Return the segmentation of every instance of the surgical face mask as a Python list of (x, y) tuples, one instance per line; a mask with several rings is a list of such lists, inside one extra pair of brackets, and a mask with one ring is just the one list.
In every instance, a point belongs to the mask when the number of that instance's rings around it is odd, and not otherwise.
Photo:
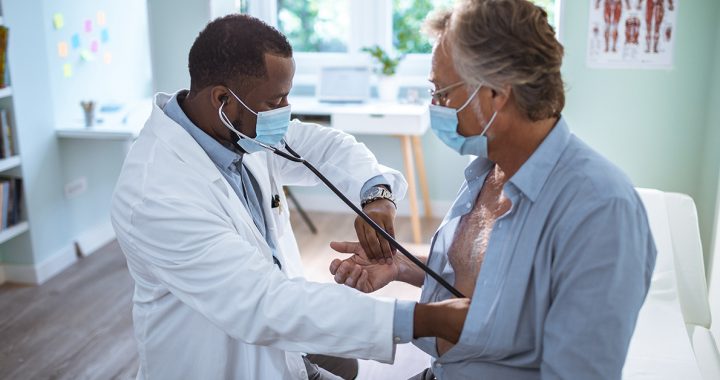
[(482, 86), (479, 86), (471, 95), (465, 103), (458, 109), (431, 104), (429, 107), (430, 119), (430, 126), (433, 131), (438, 137), (442, 141), (448, 146), (457, 152), (462, 155), (473, 155), (488, 158), (487, 139), (485, 134), (492, 124), (498, 112), (493, 113), (493, 114), (480, 135), (466, 137), (461, 135), (457, 132), (458, 124), (458, 119), (457, 114), (467, 107), (479, 91)]
[(277, 147), (283, 139), (288, 129), (291, 116), (291, 106), (287, 106), (268, 111), (256, 112), (249, 108), (232, 90), (228, 89), (233, 96), (249, 111), (257, 116), (256, 127), (256, 136), (254, 139), (247, 136), (235, 129), (229, 119), (222, 110), (223, 104), (218, 111), (221, 122), (228, 128), (237, 134), (239, 138), (237, 142), (239, 146), (249, 153), (254, 153), (263, 150), (262, 144), (269, 146)]

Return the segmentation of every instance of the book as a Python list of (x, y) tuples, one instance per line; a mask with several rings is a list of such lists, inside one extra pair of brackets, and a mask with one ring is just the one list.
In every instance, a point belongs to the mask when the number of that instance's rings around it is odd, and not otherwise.
[(8, 212), (10, 199), (9, 196), (9, 191), (10, 181), (6, 180), (1, 182), (2, 192), (2, 207), (3, 211), (2, 220), (2, 230), (8, 228), (9, 224), (9, 216)]
[(5, 88), (8, 84), (6, 80), (7, 76), (6, 74), (7, 60), (7, 49), (9, 29), (4, 26), (0, 26), (0, 88)]
[(13, 199), (13, 218), (14, 224), (20, 223), (22, 212), (22, 192), (23, 194), (22, 179), (20, 178), (15, 178), (13, 182), (14, 186)]
[(4, 134), (5, 126), (5, 120), (7, 120), (7, 110), (5, 109), (0, 109), (0, 158), (5, 158), (9, 157), (5, 150), (5, 136), (4, 138), (5, 132)]

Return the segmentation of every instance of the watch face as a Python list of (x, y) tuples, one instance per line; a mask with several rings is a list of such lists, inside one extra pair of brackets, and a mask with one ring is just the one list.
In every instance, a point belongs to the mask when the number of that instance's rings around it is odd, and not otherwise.
[(363, 199), (380, 198), (385, 198), (392, 199), (392, 193), (386, 189), (382, 187), (374, 187), (369, 190), (363, 195)]

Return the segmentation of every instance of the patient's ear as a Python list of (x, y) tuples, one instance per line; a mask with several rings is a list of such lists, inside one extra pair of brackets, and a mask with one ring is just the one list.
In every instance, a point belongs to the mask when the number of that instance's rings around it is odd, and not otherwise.
[(506, 106), (513, 94), (512, 90), (512, 86), (507, 85), (499, 90), (495, 89), (491, 89), (492, 93), (492, 98), (494, 109), (499, 112)]

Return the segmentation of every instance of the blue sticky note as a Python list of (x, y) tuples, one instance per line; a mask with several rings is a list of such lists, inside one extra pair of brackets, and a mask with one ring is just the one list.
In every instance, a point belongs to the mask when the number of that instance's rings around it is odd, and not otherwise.
[(103, 43), (107, 43), (109, 40), (109, 31), (107, 28), (103, 28), (101, 32), (101, 40)]
[(73, 49), (76, 49), (80, 47), (80, 38), (79, 34), (76, 33), (75, 35), (74, 33), (71, 39), (71, 44)]

